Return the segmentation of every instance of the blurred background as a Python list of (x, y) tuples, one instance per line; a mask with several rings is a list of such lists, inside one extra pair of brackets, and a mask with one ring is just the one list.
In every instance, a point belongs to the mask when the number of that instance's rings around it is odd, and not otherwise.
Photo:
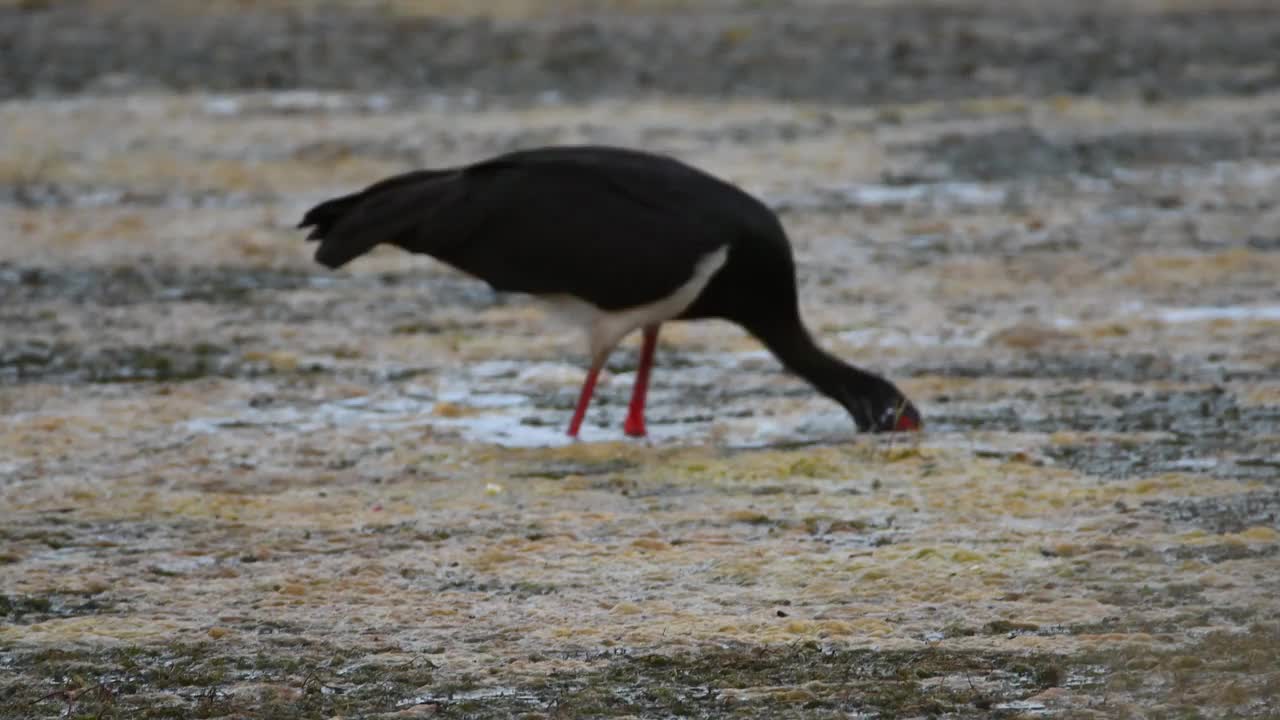
[(978, 0), (845, 0), (502, 0), (474, 3), (457, 0), (176, 0), (165, 2), (114, 0), (3, 0), (0, 97), (24, 97), (87, 92), (280, 90), (294, 88), (358, 91), (469, 92), (484, 100), (579, 99), (657, 94), (823, 101), (862, 105), (1000, 95), (1105, 94), (1153, 101), (1214, 93), (1255, 93), (1275, 87), (1275, 19), (1268, 2), (1237, 0), (1089, 0), (1067, 4), (1038, 0), (1007, 3)]
[[(1280, 284), (1280, 6), (1272, 0), (601, 0), (0, 0), (0, 593), (0, 717), (263, 717), (460, 713), (470, 717), (687, 716), (799, 717), (854, 716), (1272, 716), (1280, 657)], [(318, 267), (295, 224), (309, 205), (404, 170), (467, 163), (508, 150), (558, 143), (610, 143), (675, 154), (754, 192), (779, 213), (794, 243), (804, 315), (831, 351), (894, 379), (923, 410), (928, 431), (912, 439), (857, 437), (845, 412), (788, 375), (741, 330), (715, 322), (664, 326), (650, 397), (650, 443), (624, 442), (620, 431), (636, 362), (634, 337), (612, 356), (579, 444), (564, 439), (586, 354), (578, 333), (431, 260), (382, 249), (335, 273)]]

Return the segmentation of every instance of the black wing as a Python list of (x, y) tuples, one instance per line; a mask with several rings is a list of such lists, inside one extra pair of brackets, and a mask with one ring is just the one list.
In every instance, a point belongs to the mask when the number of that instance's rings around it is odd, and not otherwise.
[(777, 227), (776, 217), (764, 205), (736, 187), (668, 157), (615, 148), (585, 146), (546, 148), (513, 153), (462, 168), (412, 173), (385, 180), (359, 193), (327, 202), (310, 211), (302, 224), (314, 226), (313, 237), (322, 240), (316, 259), (335, 268), (382, 242), (434, 257), (491, 284), (496, 290), (537, 294), (571, 294), (610, 311), (645, 304), (669, 295), (690, 279), (698, 260), (722, 247), (733, 246), (763, 227)]

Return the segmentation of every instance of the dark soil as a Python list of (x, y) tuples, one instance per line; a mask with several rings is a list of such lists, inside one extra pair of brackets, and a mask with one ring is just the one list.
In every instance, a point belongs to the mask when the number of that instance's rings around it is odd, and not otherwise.
[(526, 23), (390, 15), (316, 3), (296, 3), (283, 10), (217, 15), (168, 13), (151, 5), (120, 4), (113, 13), (87, 12), (76, 2), (27, 2), (0, 6), (0, 98), (142, 88), (221, 90), (307, 88), (431, 92), (474, 90), (482, 94), (529, 99), (551, 91), (569, 99), (654, 93), (873, 103), (1012, 95), (1043, 96), (1060, 94), (1127, 95), (1156, 100), (1222, 93), (1253, 95), (1280, 86), (1275, 48), (1280, 46), (1280, 14), (1268, 9), (1130, 13), (1095, 3), (1086, 8), (1037, 1), (1010, 7), (813, 7), (800, 3), (741, 11), (637, 17), (565, 17)]

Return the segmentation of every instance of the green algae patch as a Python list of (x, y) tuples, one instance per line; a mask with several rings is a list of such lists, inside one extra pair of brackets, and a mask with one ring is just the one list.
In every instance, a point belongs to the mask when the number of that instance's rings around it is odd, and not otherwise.
[[(1144, 644), (1120, 644), (1107, 651), (1070, 654), (957, 650), (930, 644), (907, 650), (852, 649), (806, 641), (782, 646), (746, 645), (719, 646), (668, 653), (622, 651), (530, 656), (531, 667), (547, 666), (546, 672), (509, 676), (496, 686), (487, 673), (453, 673), (434, 653), (410, 653), (391, 648), (341, 648), (300, 638), (296, 628), (254, 629), (268, 640), (253, 652), (231, 652), (227, 635), (210, 633), (214, 640), (190, 644), (6, 651), (1, 658), (30, 682), (0, 686), (0, 717), (168, 718), (365, 716), (411, 710), (468, 718), (539, 717), (677, 717), (814, 718), (853, 713), (884, 717), (1012, 717), (1021, 711), (1067, 711), (1087, 707), (1110, 715), (1137, 706), (1175, 716), (1192, 713), (1204, 703), (1232, 710), (1237, 717), (1261, 716), (1280, 685), (1280, 625), (1255, 624), (1240, 631), (1213, 631), (1191, 645), (1154, 649)], [(997, 632), (1032, 629), (1010, 625), (990, 628)]]
[(1280, 691), (1280, 623), (1270, 618), (1263, 621), (1248, 622), (1233, 628), (1212, 630), (1193, 644), (1161, 647), (1145, 644), (1127, 644), (1086, 654), (1080, 660), (1108, 668), (1101, 686), (1106, 693), (1122, 697), (1150, 712), (1172, 717), (1197, 715), (1203, 707), (1218, 708), (1231, 717), (1267, 717), (1273, 710), (1271, 706)]
[(598, 653), (574, 658), (536, 657), (534, 662), (571, 662), (577, 670), (557, 671), (498, 686), (481, 675), (452, 676), (428, 655), (337, 648), (321, 644), (278, 642), (252, 653), (228, 654), (226, 643), (215, 641), (154, 647), (130, 646), (108, 650), (62, 649), (7, 653), (6, 660), (34, 682), (4, 688), (6, 706), (20, 714), (0, 710), (0, 717), (204, 718), (243, 715), (279, 718), (369, 715), (413, 708), (469, 718), (499, 718), (521, 713), (545, 713), (560, 717), (680, 716), (685, 717), (825, 717), (836, 711), (895, 717), (945, 713), (976, 716), (1041, 691), (1063, 676), (1063, 660), (1049, 655), (954, 652), (931, 648), (909, 651), (846, 650), (805, 643), (782, 646), (731, 646), (669, 654)]
[(418, 687), (431, 683), (433, 665), (424, 659), (369, 664), (360, 662), (360, 653), (302, 643), (294, 648), (227, 654), (226, 643), (208, 642), (154, 647), (127, 646), (109, 650), (53, 649), (9, 656), (36, 681), (25, 687), (6, 687), (0, 717), (169, 718), (213, 718), (248, 714), (256, 717), (301, 718), (394, 709), (396, 700)]
[(20, 346), (0, 349), (0, 378), (8, 377), (20, 382), (73, 379), (91, 383), (155, 382), (178, 382), (213, 376), (235, 375), (237, 363), (228, 349), (208, 343), (200, 343), (187, 347), (167, 345), (85, 349), (74, 346), (34, 342)]
[(1022, 699), (1042, 689), (1041, 678), (1049, 677), (1058, 660), (1049, 656), (1027, 657), (957, 653), (928, 649), (894, 652), (831, 649), (812, 642), (780, 647), (736, 647), (673, 655), (645, 655), (613, 661), (604, 669), (573, 680), (556, 705), (582, 714), (612, 716), (748, 717), (826, 717), (833, 713), (874, 713), (887, 718), (944, 713), (979, 714), (998, 704)]

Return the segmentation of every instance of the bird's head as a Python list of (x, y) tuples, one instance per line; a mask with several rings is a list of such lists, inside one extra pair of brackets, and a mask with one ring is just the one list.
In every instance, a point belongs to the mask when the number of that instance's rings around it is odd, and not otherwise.
[(874, 375), (863, 375), (856, 384), (846, 385), (837, 398), (850, 414), (861, 432), (887, 432), (919, 431), (923, 429), (923, 420), (917, 408), (889, 381)]

